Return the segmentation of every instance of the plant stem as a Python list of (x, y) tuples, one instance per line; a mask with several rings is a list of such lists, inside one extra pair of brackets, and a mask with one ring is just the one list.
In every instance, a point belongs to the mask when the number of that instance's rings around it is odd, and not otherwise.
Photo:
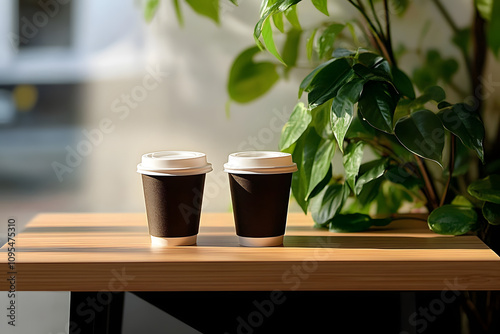
[(437, 198), (435, 189), (433, 183), (432, 183), (427, 169), (422, 158), (418, 156), (415, 156), (419, 169), (425, 184), (425, 188), (428, 196), (429, 202), (430, 207), (427, 207), (432, 209), (431, 211), (439, 206), (438, 198)]
[(385, 19), (386, 21), (386, 41), (385, 45), (390, 58), (393, 65), (396, 66), (396, 60), (393, 53), (392, 42), (391, 32), (390, 23), (390, 19), (388, 7), (388, 0), (384, 0)]
[(449, 168), (448, 166), (449, 173), (444, 189), (440, 202), (439, 206), (443, 206), (445, 201), (448, 189), (450, 185), (453, 174), (455, 162), (456, 139), (455, 135), (454, 135), (450, 133), (450, 153)]

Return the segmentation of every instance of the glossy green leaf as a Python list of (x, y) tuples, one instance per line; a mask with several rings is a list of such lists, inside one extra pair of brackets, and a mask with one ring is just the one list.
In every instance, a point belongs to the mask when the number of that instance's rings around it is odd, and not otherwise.
[(320, 144), (322, 139), (315, 131), (311, 126), (298, 140), (292, 154), (293, 161), (297, 164), (298, 171), (292, 174), (292, 193), (297, 202), (304, 212), (305, 214), (307, 212), (308, 202), (307, 198), (309, 187), (309, 183), (316, 153)]
[(309, 106), (314, 107), (322, 104), (336, 96), (338, 91), (353, 75), (351, 67), (349, 63), (344, 57), (333, 61), (321, 69), (312, 79), (311, 83), (305, 90), (309, 92), (308, 99)]
[(316, 196), (332, 181), (333, 171), (332, 165), (331, 164), (326, 175), (320, 183), (318, 183), (318, 184), (310, 194), (308, 198), (309, 201)]
[(353, 66), (353, 69), (357, 75), (364, 79), (366, 81), (385, 81), (389, 83), (392, 82), (391, 74), (382, 69), (378, 68), (370, 68), (358, 63)]
[[(301, 26), (299, 22), (297, 13), (297, 9), (295, 5), (291, 6), (285, 11), (285, 16), (290, 23), (294, 28), (298, 30), (302, 30)], [(294, 1), (291, 2), (297, 3), (301, 1), (302, 0), (296, 0)]]
[(386, 179), (393, 183), (401, 185), (408, 189), (412, 189), (416, 187), (419, 187), (423, 185), (423, 180), (409, 173), (407, 170), (400, 166), (393, 166), (388, 168), (384, 175)]
[(381, 191), (381, 187), (383, 180), (384, 179), (380, 177), (373, 180), (365, 184), (360, 192), (357, 196), (357, 198), (362, 205), (367, 205), (373, 201), (374, 201), (377, 196)]
[(329, 16), (329, 14), (327, 6), (327, 0), (312, 0), (312, 4), (321, 12), (327, 16)]
[(463, 206), (473, 208), (474, 206), (466, 197), (459, 195), (458, 195), (452, 200), (451, 204), (454, 205), (459, 206)]
[(295, 107), (288, 121), (284, 126), (281, 134), (279, 146), (280, 150), (283, 150), (288, 148), (299, 139), (302, 134), (306, 131), (312, 119), (311, 115), (309, 111), (301, 101)]
[(483, 215), (488, 222), (493, 225), (500, 225), (500, 204), (493, 203), (489, 202), (485, 202), (483, 205), (482, 210)]
[(396, 67), (393, 67), (392, 70), (393, 81), (396, 88), (401, 94), (411, 99), (415, 99), (415, 92), (413, 86), (413, 84), (407, 75), (402, 71)]
[(317, 149), (312, 167), (311, 172), (308, 189), (306, 196), (307, 199), (314, 189), (323, 179), (326, 175), (331, 165), (332, 160), (335, 152), (335, 144), (332, 140), (326, 139), (322, 139)]
[(444, 91), (441, 87), (437, 86), (432, 86), (425, 89), (423, 94), (417, 98), (412, 102), (412, 108), (415, 108), (423, 106), (426, 103), (430, 101), (440, 102), (444, 100), (446, 97), (446, 95)]
[(186, 3), (197, 13), (203, 16), (207, 17), (211, 19), (218, 24), (219, 22), (219, 0), (186, 0)]
[(317, 28), (313, 30), (310, 36), (307, 40), (306, 47), (306, 51), (308, 60), (311, 61), (314, 47), (314, 43), (315, 37), (317, 30)]
[(312, 218), (316, 224), (321, 225), (327, 223), (331, 219), (339, 212), (348, 196), (350, 192), (349, 188), (343, 184), (333, 184), (325, 187), (318, 195), (311, 199), (310, 209), (312, 214)]
[(376, 134), (376, 130), (367, 123), (366, 121), (362, 120), (362, 118), (358, 117), (354, 117), (348, 130), (345, 137), (348, 138), (373, 138)]
[(311, 110), (311, 114), (313, 117), (312, 125), (313, 125), (317, 133), (323, 138), (333, 140), (334, 136), (333, 135), (330, 118), (331, 110), (333, 99)]
[(341, 33), (345, 26), (346, 25), (340, 24), (332, 24), (326, 28), (321, 35), (318, 41), (318, 50), (319, 58), (321, 59), (327, 56), (330, 58), (329, 55), (333, 50), (333, 45), (337, 36)]
[(468, 186), (468, 190), (469, 194), (481, 200), (495, 203), (500, 205), (500, 175), (490, 175), (485, 178), (476, 181), (472, 183)]
[(473, 208), (451, 205), (444, 205), (432, 211), (428, 218), (428, 224), (430, 229), (438, 234), (449, 235), (462, 235), (472, 230), (476, 227), (477, 215)]
[(381, 82), (367, 82), (364, 86), (361, 96), (358, 103), (358, 112), (371, 126), (384, 132), (392, 133), (393, 116), (398, 100), (398, 96), (389, 84)]
[(338, 233), (359, 232), (364, 231), (370, 228), (373, 222), (371, 216), (364, 214), (355, 213), (351, 214), (338, 214), (332, 219), (328, 222), (329, 231)]
[(445, 128), (458, 137), (464, 145), (475, 152), (484, 164), (484, 154), (483, 143), (485, 135), (485, 131), (484, 126), (477, 112), (467, 105), (463, 103), (459, 103), (441, 110), (438, 114)]
[(328, 61), (319, 65), (311, 72), (304, 78), (300, 85), (298, 94), (298, 98), (301, 98), (302, 94), (304, 91), (308, 92), (312, 89), (310, 87), (313, 80), (320, 72), (324, 68), (329, 65), (335, 61), (335, 59), (332, 59)]
[(490, 21), (488, 26), (487, 37), (488, 44), (491, 49), (497, 58), (499, 54), (500, 44), (500, 0), (493, 0), (493, 3), (491, 12)]
[(364, 81), (360, 79), (354, 79), (341, 87), (338, 92), (336, 97), (333, 100), (331, 111), (331, 122), (333, 133), (337, 141), (339, 148), (343, 153), (343, 146), (344, 138), (352, 121), (354, 112), (354, 106), (358, 101), (363, 89)]
[(262, 31), (262, 35), (264, 43), (266, 48), (271, 54), (275, 56), (275, 58), (285, 65), (286, 65), (277, 50), (275, 44), (273, 37), (272, 27), (270, 21), (268, 20), (263, 24)]
[(356, 142), (353, 142), (348, 145), (343, 156), (343, 164), (345, 172), (346, 182), (354, 191), (355, 187), (355, 180), (358, 175), (362, 160), (363, 156), (364, 148), (364, 143), (360, 141)]
[(384, 173), (387, 165), (387, 158), (382, 158), (382, 159), (370, 161), (361, 165), (359, 169), (359, 175), (356, 181), (354, 190), (356, 195), (359, 195), (365, 184), (369, 183), (369, 182), (381, 177)]
[(159, 0), (148, 0), (145, 2), (144, 9), (144, 18), (146, 21), (147, 22), (151, 22), (155, 15), (158, 7), (159, 5)]
[[(254, 38), (258, 46), (260, 42), (259, 37), (261, 36), (264, 23), (267, 21), (270, 16), (280, 12), (285, 12), (285, 15), (289, 21), (287, 14), (287, 10), (292, 6), (301, 1), (302, 0), (278, 0), (273, 2), (269, 1), (263, 1), (260, 12), (260, 18), (255, 26), (254, 31)], [(300, 30), (300, 27), (296, 29)]]
[(282, 57), (284, 62), (286, 65), (284, 72), (286, 78), (289, 71), (295, 66), (297, 61), (300, 42), (302, 31), (294, 30), (296, 29), (291, 29), (287, 34), (287, 38), (286, 38), (282, 53), (283, 57)]
[(283, 18), (283, 14), (282, 12), (278, 12), (278, 13), (272, 15), (272, 19), (275, 26), (281, 33), (283, 33), (285, 32)]
[(396, 124), (394, 132), (401, 144), (411, 152), (419, 156), (436, 162), (442, 167), (442, 152), (444, 147), (445, 131), (439, 118), (435, 114), (428, 110), (421, 110), (415, 112), (408, 116), (401, 118)]
[(228, 90), (231, 100), (241, 103), (245, 103), (254, 100), (267, 92), (276, 82), (279, 78), (275, 64), (268, 62), (263, 62), (255, 63), (252, 58), (260, 51), (258, 47), (251, 47), (251, 48), (244, 50), (235, 60), (231, 68), (228, 83)]

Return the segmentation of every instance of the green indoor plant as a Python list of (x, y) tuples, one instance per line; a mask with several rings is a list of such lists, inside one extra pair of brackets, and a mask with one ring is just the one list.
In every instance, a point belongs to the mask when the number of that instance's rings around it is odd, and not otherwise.
[[(255, 45), (250, 46), (239, 54), (233, 62), (228, 80), (229, 101), (236, 103), (248, 103), (267, 93), (278, 80), (287, 78), (296, 67), (302, 50), (307, 56), (311, 69), (299, 86), (298, 102), (282, 132), (279, 149), (291, 153), (300, 170), (293, 177), (292, 190), (293, 196), (304, 212), (310, 211), (317, 226), (326, 227), (333, 231), (359, 231), (386, 224), (412, 210), (430, 213), (426, 221), (435, 233), (457, 235), (475, 232), (492, 248), (499, 252), (500, 196), (500, 150), (494, 145), (500, 143), (499, 125), (484, 128), (485, 104), (494, 93), (496, 85), (485, 86), (485, 66), (487, 52), (492, 51), (497, 57), (500, 49), (500, 0), (471, 0), (472, 18), (469, 26), (459, 27), (440, 0), (431, 0), (452, 33), (452, 42), (460, 58), (443, 57), (438, 48), (426, 48), (424, 43), (429, 23), (424, 21), (418, 49), (412, 50), (403, 45), (394, 45), (391, 34), (391, 15), (404, 16), (411, 3), (407, 0), (347, 0), (342, 2), (357, 9), (360, 17), (335, 23), (329, 19), (328, 2), (324, 0), (310, 0), (319, 11), (316, 25), (305, 29), (300, 25), (298, 9), (306, 0), (263, 0), (254, 31)], [(483, 294), (466, 295), (465, 309), (475, 333), (496, 330), (489, 325), (495, 299), (489, 293)], [(187, 5), (200, 14), (219, 23), (219, 0), (186, 0)], [(417, 54), (422, 61), (406, 73), (397, 65), (409, 53)], [(151, 20), (159, 0), (146, 1), (145, 17)], [(467, 74), (467, 81), (458, 83), (453, 79), (461, 67)], [(334, 170), (331, 163), (335, 155), (342, 158), (343, 170)], [(277, 60), (256, 60), (255, 56), (266, 50)], [(174, 9), (182, 25), (181, 1), (173, 0)], [(284, 43), (275, 43), (274, 38), (279, 34), (284, 34)], [(458, 97), (448, 101), (445, 93), (451, 91)], [(363, 164), (363, 156), (372, 158)]]
[[(311, 211), (315, 223), (335, 231), (360, 231), (375, 225), (385, 225), (398, 216), (401, 209), (425, 207), (430, 214), (428, 219), (429, 227), (436, 233), (458, 235), (477, 230), (484, 238), (490, 224), (500, 224), (500, 177), (492, 174), (500, 173), (499, 154), (493, 151), (485, 153), (485, 132), (482, 120), (483, 100), (476, 95), (481, 86), (487, 47), (497, 54), (500, 46), (500, 1), (474, 0), (475, 15), (471, 27), (458, 27), (440, 1), (432, 0), (453, 32), (453, 41), (471, 80), (462, 87), (452, 82), (460, 64), (453, 58), (443, 58), (438, 49), (419, 50), (423, 63), (409, 76), (398, 67), (398, 60), (405, 55), (405, 46), (394, 47), (391, 36), (391, 15), (404, 15), (410, 2), (406, 0), (349, 0), (345, 3), (354, 6), (361, 15), (361, 20), (349, 20), (345, 22), (330, 22), (327, 0), (310, 0), (318, 10), (318, 25), (305, 30), (301, 27), (297, 13), (301, 0), (264, 0), (261, 5), (260, 18), (255, 26), (254, 35), (257, 46), (252, 46), (240, 53), (233, 63), (228, 82), (229, 101), (247, 103), (263, 95), (282, 77), (286, 77), (296, 65), (302, 38), (306, 36), (305, 50), (313, 69), (299, 85), (299, 99), (281, 136), (280, 149), (291, 153), (299, 168), (293, 179), (292, 190), (293, 196), (304, 212)], [(198, 13), (219, 22), (219, 1), (186, 0), (187, 4)], [(473, 99), (456, 103), (446, 101), (446, 92), (439, 84), (466, 97), (471, 91)], [(255, 55), (265, 48), (280, 62), (254, 61)], [(159, 1), (146, 1), (145, 17), (151, 20)], [(333, 170), (331, 162), (335, 154), (342, 154), (344, 171)], [(279, 52), (273, 37), (278, 33), (286, 34), (286, 38)], [(173, 0), (174, 8), (182, 25), (182, 15), (179, 1)], [(372, 151), (372, 161), (362, 163), (362, 156)], [(349, 47), (336, 47), (338, 40)], [(471, 158), (476, 162), (472, 169)]]

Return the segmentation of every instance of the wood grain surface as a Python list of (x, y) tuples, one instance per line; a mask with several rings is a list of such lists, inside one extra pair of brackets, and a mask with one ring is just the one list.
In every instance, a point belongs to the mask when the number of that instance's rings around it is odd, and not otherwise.
[[(500, 258), (476, 237), (471, 235), (454, 237), (437, 235), (429, 231), (425, 222), (414, 220), (398, 220), (386, 227), (379, 227), (366, 232), (338, 234), (314, 228), (310, 217), (297, 213), (290, 213), (284, 243), (282, 247), (250, 248), (239, 246), (235, 232), (233, 218), (230, 213), (206, 213), (202, 215), (197, 245), (167, 248), (151, 248), (145, 214), (107, 214), (41, 214), (34, 218), (16, 238), (16, 290), (21, 291), (212, 291), (301, 290), (500, 290)], [(0, 264), (7, 279), (7, 246), (0, 250)], [(8, 280), (0, 279), (0, 290), (8, 290)]]

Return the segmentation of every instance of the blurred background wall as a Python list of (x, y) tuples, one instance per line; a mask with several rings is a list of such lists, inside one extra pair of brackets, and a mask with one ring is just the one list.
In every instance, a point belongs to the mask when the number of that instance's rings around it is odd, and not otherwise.
[[(260, 1), (240, 0), (239, 8), (221, 0), (221, 26), (195, 14), (185, 6), (185, 27), (179, 27), (169, 1), (162, 2), (156, 17), (150, 25), (144, 22), (140, 1), (128, 0), (42, 0), (3, 0), (0, 5), (0, 243), (4, 243), (8, 217), (15, 217), (20, 229), (37, 212), (144, 212), (141, 184), (135, 167), (144, 153), (161, 150), (192, 150), (205, 152), (214, 169), (207, 177), (203, 210), (208, 211), (228, 211), (230, 207), (229, 187), (222, 167), (229, 153), (240, 150), (277, 150), (280, 131), (295, 104), (298, 83), (309, 72), (307, 68), (293, 71), (288, 81), (281, 81), (266, 96), (248, 105), (232, 104), (230, 118), (225, 116), (226, 83), (231, 63), (239, 52), (254, 43), (252, 32), (258, 16)], [(456, 55), (456, 50), (449, 41), (450, 31), (441, 20), (429, 0), (413, 1), (404, 18), (395, 19), (394, 39), (413, 47), (417, 45), (423, 23), (431, 19), (426, 45), (444, 47), (444, 55)], [(32, 293), (27, 300), (41, 298), (52, 302), (52, 317), (45, 317), (47, 325), (43, 332), (59, 333), (67, 323), (68, 294)], [(467, 23), (471, 15), (470, 0), (449, 0), (444, 2), (459, 23)], [(346, 2), (331, 1), (329, 7), (332, 18), (344, 21), (354, 13)], [(320, 16), (309, 2), (300, 5), (299, 16), (304, 27)], [(419, 58), (409, 53), (402, 61), (402, 68), (410, 72)], [(20, 321), (28, 326), (31, 316), (27, 314)], [(301, 49), (301, 61), (306, 68), (305, 49)], [(464, 73), (458, 73), (458, 80), (465, 80)], [(24, 333), (38, 333), (27, 329)]]

